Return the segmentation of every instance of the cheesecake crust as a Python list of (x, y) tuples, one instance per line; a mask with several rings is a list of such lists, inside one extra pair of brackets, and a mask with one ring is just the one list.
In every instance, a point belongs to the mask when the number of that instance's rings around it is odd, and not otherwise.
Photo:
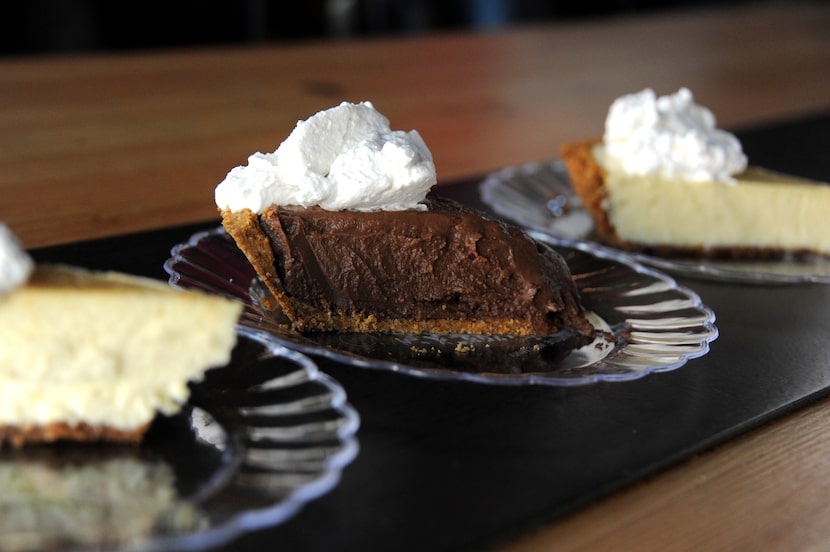
[(7, 444), (14, 448), (20, 448), (28, 445), (50, 443), (61, 441), (92, 442), (97, 441), (130, 444), (136, 444), (140, 443), (150, 424), (148, 423), (132, 429), (123, 429), (105, 425), (96, 425), (84, 423), (70, 424), (63, 422), (41, 425), (14, 425), (6, 424), (0, 425), (0, 445)]
[(629, 249), (631, 245), (621, 241), (609, 218), (607, 208), (608, 196), (605, 184), (606, 172), (593, 158), (592, 149), (603, 141), (599, 138), (592, 138), (576, 142), (566, 143), (561, 149), (560, 153), (568, 171), (572, 186), (582, 201), (584, 207), (594, 219), (597, 233), (609, 245)]

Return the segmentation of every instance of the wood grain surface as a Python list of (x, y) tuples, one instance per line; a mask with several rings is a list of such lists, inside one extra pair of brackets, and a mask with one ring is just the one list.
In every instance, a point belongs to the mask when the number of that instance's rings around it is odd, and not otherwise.
[(773, 4), (769, 6), (672, 13), (649, 17), (523, 27), (485, 34), (438, 34), (434, 36), (115, 55), (12, 59), (0, 59), (0, 218), (12, 227), (28, 248), (214, 218), (213, 189), (232, 166), (244, 164), (250, 152), (274, 150), (299, 119), (344, 100), (370, 100), (400, 129), (418, 128), (433, 152), (442, 183), (516, 163), (556, 157), (562, 141), (601, 133), (607, 106), (618, 95), (650, 87), (664, 94), (686, 85), (715, 112), (723, 125), (734, 126), (807, 112), (830, 105), (830, 71), (828, 65), (830, 11), (825, 4)]

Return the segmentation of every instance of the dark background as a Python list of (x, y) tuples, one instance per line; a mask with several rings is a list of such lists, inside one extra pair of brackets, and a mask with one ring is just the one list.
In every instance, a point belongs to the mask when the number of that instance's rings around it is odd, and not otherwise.
[(716, 5), (722, 6), (741, 3), (737, 0), (724, 1), (706, 0), (441, 0), (218, 0), (17, 0), (4, 2), (0, 15), (0, 56), (51, 55), (95, 51), (115, 51), (272, 42), (339, 39), (375, 35), (412, 34), (463, 28), (487, 29), (544, 21), (623, 16), (670, 10), (687, 10)]

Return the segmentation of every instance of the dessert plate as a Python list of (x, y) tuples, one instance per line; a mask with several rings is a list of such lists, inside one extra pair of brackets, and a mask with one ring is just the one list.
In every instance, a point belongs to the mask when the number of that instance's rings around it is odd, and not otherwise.
[[(595, 341), (562, 357), (557, 354), (562, 336), (543, 337), (487, 336), (421, 334), (360, 334), (322, 333), (301, 335), (286, 329), (280, 320), (259, 307), (265, 291), (248, 262), (227, 234), (220, 228), (193, 235), (188, 242), (175, 246), (165, 266), (171, 286), (198, 289), (238, 299), (247, 304), (243, 322), (250, 327), (269, 332), (282, 345), (311, 355), (324, 357), (358, 367), (396, 371), (411, 376), (507, 385), (576, 385), (602, 381), (630, 380), (655, 372), (678, 368), (691, 359), (705, 354), (716, 337), (715, 316), (692, 291), (679, 286), (668, 276), (638, 264), (614, 251), (593, 252), (582, 244), (553, 247), (566, 257), (592, 322), (599, 331)], [(541, 233), (534, 237), (543, 242), (550, 242), (550, 236)]]
[[(506, 168), (487, 176), (478, 187), (482, 201), (498, 215), (524, 227), (550, 235), (556, 243), (567, 245), (584, 244), (597, 249), (606, 248), (596, 235), (592, 218), (582, 206), (579, 198), (572, 189), (566, 168), (560, 159), (550, 162), (540, 162)], [(637, 253), (624, 252), (640, 263), (677, 275), (723, 281), (751, 283), (830, 283), (830, 259), (814, 255), (802, 255), (768, 261), (732, 261), (664, 258)]]
[(245, 532), (278, 524), (291, 517), (300, 507), (336, 486), (342, 470), (357, 454), (358, 415), (347, 403), (343, 389), (304, 355), (276, 344), (269, 335), (243, 326), (229, 365), (208, 371), (204, 380), (192, 386), (191, 400), (178, 415), (156, 418), (140, 446), (59, 443), (49, 446), (0, 451), (0, 550), (192, 550), (214, 547)]

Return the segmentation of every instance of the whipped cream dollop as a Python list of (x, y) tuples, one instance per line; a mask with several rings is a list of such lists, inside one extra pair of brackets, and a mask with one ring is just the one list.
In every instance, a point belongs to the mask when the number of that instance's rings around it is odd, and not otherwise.
[(691, 91), (682, 87), (676, 94), (659, 97), (650, 89), (617, 98), (610, 107), (605, 124), (604, 145), (604, 160), (609, 167), (633, 175), (652, 176), (690, 181), (715, 181), (729, 183), (736, 182), (733, 176), (746, 168), (747, 162), (739, 140), (732, 134), (716, 127), (715, 117), (710, 110), (695, 103)]
[(431, 153), (417, 131), (392, 131), (388, 119), (376, 110), (370, 102), (354, 103), (344, 102), (338, 106), (320, 112), (304, 121), (300, 121), (281, 145), (272, 153), (255, 153), (248, 158), (248, 165), (233, 168), (215, 190), (215, 200), (218, 207), (236, 212), (246, 208), (259, 214), (271, 204), (309, 207), (316, 205), (328, 210), (358, 210), (363, 211), (425, 209), (421, 204), (430, 188), (436, 183), (436, 172)]
[(25, 252), (17, 238), (6, 225), (0, 223), (0, 296), (9, 293), (27, 281), (34, 267), (34, 263), (30, 256)]

